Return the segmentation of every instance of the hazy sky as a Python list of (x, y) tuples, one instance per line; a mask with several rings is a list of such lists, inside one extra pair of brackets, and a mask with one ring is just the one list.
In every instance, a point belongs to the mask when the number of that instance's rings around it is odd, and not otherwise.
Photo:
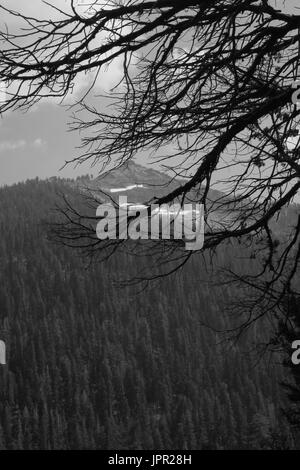
[[(48, 101), (38, 105), (28, 113), (11, 112), (0, 119), (0, 185), (21, 181), (38, 176), (43, 178), (54, 175), (73, 177), (85, 173), (96, 173), (96, 169), (90, 169), (89, 165), (81, 166), (75, 170), (73, 166), (68, 166), (63, 171), (59, 171), (65, 161), (79, 155), (76, 149), (80, 142), (77, 132), (67, 132), (67, 123), (69, 116), (68, 112), (53, 102)], [(0, 0), (0, 4), (36, 17), (49, 16), (49, 7), (40, 0)], [(117, 82), (121, 72), (121, 63), (116, 62), (111, 68), (103, 72), (98, 82), (99, 91), (103, 89), (107, 91)], [(299, 0), (273, 0), (277, 7), (292, 11), (299, 6)], [(6, 21), (11, 29), (18, 27), (7, 17), (1, 11), (0, 28)], [(68, 8), (69, 0), (50, 0), (50, 3), (58, 5), (62, 9)], [(85, 78), (78, 81), (77, 87), (80, 91)]]

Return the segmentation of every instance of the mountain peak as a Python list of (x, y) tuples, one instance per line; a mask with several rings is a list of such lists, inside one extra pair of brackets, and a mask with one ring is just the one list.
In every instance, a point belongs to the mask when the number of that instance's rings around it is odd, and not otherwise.
[[(142, 185), (148, 188), (158, 186), (168, 186), (174, 182), (170, 176), (158, 170), (144, 166), (133, 161), (129, 161), (118, 167), (108, 171), (98, 177), (94, 182), (97, 183), (103, 190), (103, 186), (107, 188), (113, 188), (130, 186), (135, 185)], [(176, 187), (181, 183), (177, 180)]]
[[(138, 202), (143, 203), (151, 200), (157, 197), (162, 197), (173, 191), (185, 182), (183, 180), (175, 178), (167, 174), (152, 167), (147, 167), (132, 161), (128, 161), (120, 166), (107, 171), (89, 182), (88, 189), (93, 192), (102, 191), (107, 194), (112, 194), (112, 196), (127, 196), (129, 202)], [(215, 190), (210, 190), (208, 199), (212, 201), (219, 199), (222, 193)], [(194, 201), (199, 201), (199, 195), (198, 188), (194, 188), (189, 194), (189, 198)]]

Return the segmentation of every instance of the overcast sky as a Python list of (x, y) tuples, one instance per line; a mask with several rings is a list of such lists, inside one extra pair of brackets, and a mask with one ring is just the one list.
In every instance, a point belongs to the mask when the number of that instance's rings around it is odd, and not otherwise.
[[(70, 112), (59, 106), (53, 101), (48, 100), (36, 106), (27, 113), (11, 112), (1, 117), (0, 124), (0, 185), (21, 181), (38, 176), (43, 178), (54, 175), (65, 177), (74, 177), (81, 174), (90, 173), (96, 174), (96, 168), (91, 169), (89, 165), (81, 165), (74, 170), (74, 165), (68, 165), (64, 170), (60, 170), (66, 160), (70, 160), (74, 157), (79, 155), (79, 150), (75, 148), (81, 143), (77, 132), (67, 132), (68, 128), (67, 123), (70, 118)], [(49, 7), (40, 0), (0, 0), (0, 4), (26, 14), (41, 18), (45, 16), (49, 18)], [(116, 61), (108, 70), (103, 71), (99, 79), (97, 92), (108, 91), (115, 84), (121, 76), (121, 62)], [(17, 24), (7, 15), (3, 15), (1, 11), (0, 27), (6, 22), (10, 29), (17, 29)], [(49, 3), (58, 5), (62, 9), (67, 9), (70, 0), (50, 0)], [(86, 83), (86, 77), (81, 77), (77, 84), (74, 95), (82, 90), (83, 83)], [(51, 11), (52, 16), (58, 13)]]
[[(43, 178), (54, 175), (59, 175), (63, 177), (74, 177), (81, 174), (90, 173), (96, 174), (96, 169), (90, 169), (89, 165), (81, 166), (75, 170), (71, 165), (59, 172), (65, 161), (79, 155), (76, 149), (80, 142), (78, 134), (74, 132), (67, 132), (67, 123), (69, 116), (67, 111), (53, 102), (46, 101), (27, 113), (11, 112), (0, 119), (0, 185), (9, 184), (38, 176)], [(40, 0), (0, 0), (0, 4), (36, 17), (49, 17), (49, 7)], [(99, 90), (103, 89), (107, 92), (120, 76), (120, 68), (121, 64), (116, 62), (111, 68), (103, 72), (98, 83)], [(278, 8), (283, 8), (290, 12), (299, 7), (299, 0), (273, 0)], [(10, 28), (18, 27), (12, 20), (1, 13), (0, 26), (7, 22)], [(49, 3), (56, 4), (63, 10), (68, 7), (69, 0), (49, 0)], [(77, 91), (81, 89), (82, 83), (79, 79)], [(141, 157), (141, 163), (145, 163), (145, 159)]]

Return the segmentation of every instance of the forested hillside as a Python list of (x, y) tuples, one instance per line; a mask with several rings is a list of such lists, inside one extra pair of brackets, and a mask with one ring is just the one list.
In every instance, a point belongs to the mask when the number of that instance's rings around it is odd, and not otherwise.
[[(187, 449), (276, 448), (285, 446), (290, 434), (279, 413), (282, 399), (279, 383), (281, 376), (280, 366), (266, 361), (249, 360), (243, 339), (232, 348), (225, 347), (221, 336), (203, 324), (209, 323), (220, 329), (230, 326), (230, 319), (225, 314), (225, 307), (236, 294), (232, 286), (213, 286), (204, 281), (207, 277), (203, 260), (195, 258), (183, 271), (152, 285), (138, 294), (138, 288), (118, 288), (112, 281), (117, 277), (135, 270), (138, 259), (115, 256), (108, 263), (89, 266), (75, 251), (50, 243), (41, 220), (54, 217), (51, 210), (58, 199), (57, 190), (70, 190), (64, 182), (58, 180), (44, 181), (35, 180), (0, 189), (0, 327), (9, 347), (7, 366), (0, 366), (0, 448), (5, 449)], [(232, 253), (224, 249), (217, 255), (223, 262), (232, 262)], [(262, 339), (266, 332), (257, 329), (252, 333)]]

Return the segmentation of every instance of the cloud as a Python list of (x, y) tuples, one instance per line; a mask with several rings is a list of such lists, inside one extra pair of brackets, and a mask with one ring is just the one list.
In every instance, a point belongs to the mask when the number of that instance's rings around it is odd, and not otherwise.
[[(33, 17), (40, 19), (47, 18), (56, 19), (62, 16), (62, 14), (50, 6), (56, 7), (65, 12), (70, 12), (70, 0), (51, 0), (47, 3), (42, 0), (33, 0), (20, 2), (20, 0), (1, 0), (1, 5), (6, 8)], [(19, 25), (22, 21), (17, 17), (13, 17), (8, 13), (2, 10), (1, 13), (1, 19), (0, 24), (7, 23), (8, 26), (13, 25)]]
[(283, 12), (287, 14), (295, 14), (299, 15), (300, 11), (299, 0), (271, 0), (270, 3), (272, 7)]
[(37, 138), (32, 142), (32, 146), (36, 148), (40, 148), (45, 146), (46, 144), (46, 142), (42, 140), (44, 139), (38, 138)]
[(8, 151), (12, 151), (23, 148), (26, 146), (26, 141), (22, 139), (23, 140), (11, 141), (6, 141), (0, 142), (0, 152)]
[(40, 149), (46, 145), (46, 143), (43, 139), (39, 138), (37, 138), (30, 142), (28, 142), (24, 139), (20, 139), (15, 141), (8, 140), (0, 142), (0, 153), (3, 152), (14, 151), (22, 149), (26, 147), (32, 147), (36, 149)]
[(286, 145), (289, 151), (290, 149), (290, 151), (294, 150), (299, 147), (300, 141), (300, 135), (298, 134), (299, 135), (288, 137), (286, 140)]
[(0, 105), (4, 103), (5, 103), (6, 99), (7, 99), (6, 92), (6, 87), (4, 83), (0, 81)]
[[(123, 57), (118, 57), (109, 64), (102, 67), (100, 71), (92, 70), (87, 73), (79, 73), (75, 78), (68, 94), (63, 101), (64, 104), (73, 104), (85, 95), (91, 85), (96, 93), (101, 92), (109, 92), (118, 85), (123, 76)], [(71, 14), (70, 4), (70, 0), (49, 0), (48, 4), (40, 0), (32, 0), (29, 2), (20, 2), (20, 0), (1, 0), (1, 4), (6, 7), (29, 16), (41, 19), (45, 18), (58, 19), (64, 17), (59, 11), (52, 9), (49, 4), (57, 7), (63, 11)], [(89, 16), (104, 6), (103, 1), (93, 0), (75, 0), (74, 5), (77, 12), (83, 16)], [(13, 28), (14, 32), (20, 31), (21, 23), (19, 19), (1, 11), (1, 15), (0, 26), (3, 20), (7, 24), (9, 29)], [(99, 47), (97, 45), (106, 43), (110, 34), (108, 31), (100, 31), (91, 43), (89, 47)], [(130, 27), (124, 26), (119, 22), (108, 22), (106, 29), (110, 28), (118, 34), (124, 34), (130, 31)], [(57, 104), (61, 102), (61, 98), (51, 97), (44, 97), (40, 103), (48, 103)], [(116, 0), (106, 0), (105, 5), (105, 9), (111, 9), (116, 7)], [(12, 95), (19, 85), (18, 83), (15, 83), (5, 92)], [(26, 94), (26, 87), (23, 83), (22, 91)], [(6, 97), (4, 88), (2, 91), (2, 99)], [(120, 3), (126, 4), (126, 0), (121, 0)], [(135, 68), (135, 59), (132, 64), (132, 68)], [(0, 100), (1, 98), (1, 89), (0, 91)]]

